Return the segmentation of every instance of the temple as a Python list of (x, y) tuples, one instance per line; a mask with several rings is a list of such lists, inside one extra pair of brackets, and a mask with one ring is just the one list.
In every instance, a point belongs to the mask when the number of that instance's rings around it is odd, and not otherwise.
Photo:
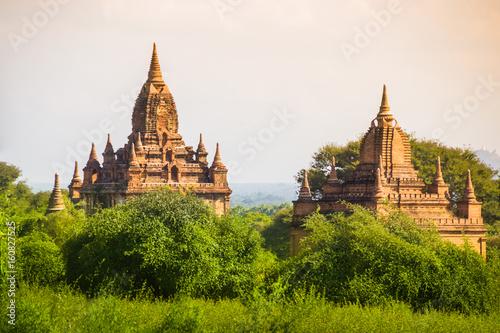
[(155, 44), (154, 47), (147, 80), (144, 84), (135, 103), (132, 116), (132, 131), (126, 144), (115, 151), (109, 135), (103, 155), (102, 164), (100, 163), (93, 143), (88, 161), (83, 170), (83, 182), (80, 177), (76, 163), (74, 177), (69, 185), (70, 197), (74, 202), (85, 201), (86, 212), (91, 212), (97, 207), (111, 207), (123, 202), (127, 199), (154, 189), (167, 186), (174, 191), (188, 191), (194, 193), (212, 206), (219, 215), (228, 211), (231, 191), (227, 181), (227, 170), (222, 161), (218, 143), (212, 165), (207, 161), (208, 153), (203, 143), (201, 134), (196, 151), (192, 146), (186, 146), (178, 130), (179, 125), (176, 105), (168, 87), (163, 80)]
[(53, 190), (49, 199), (48, 207), (45, 214), (48, 215), (48, 214), (64, 210), (65, 206), (61, 189), (60, 188), (59, 180), (59, 176), (56, 172), (55, 176), (55, 180)]
[(319, 212), (325, 214), (349, 210), (343, 202), (356, 204), (375, 210), (381, 210), (386, 199), (393, 203), (424, 227), (432, 220), (442, 237), (457, 245), (461, 245), (466, 237), (477, 251), (485, 257), (486, 247), (485, 227), (481, 215), (481, 203), (476, 200), (469, 170), (466, 185), (462, 200), (458, 202), (452, 201), (448, 194), (449, 185), (444, 182), (442, 175), (439, 156), (436, 162), (436, 171), (433, 183), (427, 186), (422, 179), (417, 177), (417, 172), (411, 162), (411, 147), (407, 136), (399, 126), (389, 107), (385, 84), (379, 112), (361, 141), (359, 162), (352, 176), (343, 183), (337, 178), (334, 158), (329, 178), (323, 188), (322, 198), (317, 200), (312, 197), (308, 183), (307, 174), (305, 170), (303, 180), (297, 201), (293, 202), (294, 213), (291, 228), (291, 256), (296, 255), (300, 250), (300, 242), (309, 232), (303, 228), (303, 218), (313, 212), (319, 207)]

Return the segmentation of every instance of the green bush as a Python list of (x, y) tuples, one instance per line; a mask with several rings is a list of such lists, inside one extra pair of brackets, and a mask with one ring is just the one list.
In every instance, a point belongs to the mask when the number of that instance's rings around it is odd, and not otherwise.
[(22, 237), (18, 239), (17, 258), (22, 281), (30, 284), (37, 283), (49, 286), (55, 286), (63, 281), (65, 268), (63, 257), (60, 249), (49, 236), (41, 232), (34, 232), (26, 236)]
[(498, 301), (500, 294), (498, 288), (500, 284), (498, 258), (491, 258), (488, 263), (468, 245), (461, 248), (441, 239), (437, 232), (418, 227), (412, 219), (397, 211), (391, 212), (388, 216), (376, 218), (373, 213), (359, 207), (354, 207), (351, 214), (338, 213), (327, 218), (319, 213), (312, 214), (306, 221), (306, 227), (313, 232), (306, 240), (306, 249), (293, 261), (291, 284), (297, 286), (313, 287), (323, 291), (327, 299), (340, 303), (351, 302), (365, 304), (385, 304), (394, 300), (406, 302), (414, 309), (430, 308), (475, 313), (497, 311), (499, 307)]
[(278, 211), (274, 217), (272, 223), (265, 227), (261, 232), (262, 236), (264, 239), (264, 248), (272, 252), (279, 258), (284, 260), (290, 257), (290, 224), (292, 219), (293, 211), (293, 207), (288, 207)]
[(259, 262), (264, 259), (263, 252), (260, 246), (261, 239), (257, 232), (229, 217), (218, 218), (212, 209), (200, 199), (190, 195), (162, 192), (146, 194), (128, 201), (123, 205), (104, 210), (87, 220), (80, 233), (72, 237), (65, 245), (68, 281), (92, 295), (102, 292), (117, 294), (135, 294), (146, 290), (156, 296), (170, 297), (180, 292), (191, 296), (220, 297), (236, 297), (246, 294), (259, 284)]

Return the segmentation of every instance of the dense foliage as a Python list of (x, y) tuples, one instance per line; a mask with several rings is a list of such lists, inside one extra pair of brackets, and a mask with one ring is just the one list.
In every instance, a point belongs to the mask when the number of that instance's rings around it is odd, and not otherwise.
[(68, 265), (67, 275), (69, 282), (78, 285), (82, 290), (94, 296), (103, 291), (121, 294), (136, 293), (144, 289), (151, 291), (155, 296), (168, 297), (180, 293), (198, 297), (239, 297), (251, 292), (259, 282), (258, 275), (260, 271), (259, 262), (264, 260), (258, 233), (229, 217), (218, 218), (212, 209), (201, 200), (193, 196), (166, 192), (156, 192), (143, 195), (128, 201), (123, 205), (111, 209), (107, 209), (95, 215), (86, 222), (81, 232), (68, 241), (65, 246)]
[(491, 312), (500, 310), (500, 262), (497, 254), (493, 254), (488, 263), (468, 245), (460, 248), (442, 239), (432, 228), (426, 229), (417, 226), (413, 220), (395, 209), (386, 216), (377, 216), (363, 208), (352, 206), (352, 213), (339, 213), (327, 217), (318, 213), (311, 214), (306, 220), (306, 228), (312, 231), (306, 242), (307, 249), (301, 253), (292, 266), (294, 273), (291, 280), (293, 286), (312, 288), (323, 291), (326, 298), (337, 303), (350, 302), (359, 302), (363, 304), (383, 304), (394, 301), (401, 301), (416, 309), (430, 308), (452, 310), (469, 313)]
[(293, 209), (291, 205), (286, 202), (281, 204), (272, 206), (266, 205), (262, 205), (257, 207), (247, 208), (240, 206), (236, 206), (230, 210), (230, 214), (239, 217), (243, 223), (251, 227), (260, 233), (264, 240), (263, 247), (271, 252), (281, 259), (287, 259), (290, 255), (290, 225), (293, 213)]
[(21, 273), (20, 278), (25, 282), (29, 284), (39, 284), (51, 286), (57, 286), (64, 278), (65, 266), (60, 248), (54, 243), (53, 239), (43, 232), (34, 232), (26, 236), (19, 239), (17, 250), (19, 259), (19, 264), (16, 270)]

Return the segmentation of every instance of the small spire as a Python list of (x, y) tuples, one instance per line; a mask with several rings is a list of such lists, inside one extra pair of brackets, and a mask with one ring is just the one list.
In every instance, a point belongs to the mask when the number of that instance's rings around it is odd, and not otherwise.
[(96, 152), (95, 147), (95, 146), (94, 142), (92, 142), (92, 146), (91, 151), (89, 157), (89, 162), (93, 160), (99, 161), (98, 160)]
[(380, 168), (377, 168), (375, 176), (375, 186), (374, 197), (377, 198), (383, 198), (384, 196), (383, 189), (382, 191), (381, 173)]
[(78, 167), (78, 163), (79, 162), (75, 161), (75, 166), (72, 182), (73, 184), (76, 180), (77, 181), (81, 182), (82, 181), (80, 176)]
[(332, 157), (332, 161), (331, 170), (329, 176), (329, 182), (338, 182), (338, 177), (336, 172), (335, 157)]
[(107, 142), (104, 153), (114, 153), (114, 151), (111, 141), (109, 132), (108, 135)]
[(474, 201), (476, 200), (476, 196), (475, 195), (474, 190), (471, 179), (471, 175), (470, 170), (467, 170), (467, 176), (466, 185), (464, 190), (463, 199), (465, 201)]
[(387, 91), (385, 83), (383, 86), (383, 94), (381, 102), (381, 107), (389, 107), (387, 95)]
[(54, 190), (60, 190), (59, 174), (57, 173), (56, 172), (55, 177)]
[(383, 173), (384, 168), (383, 163), (383, 159), (382, 155), (379, 155), (379, 159), (378, 166), (380, 170), (380, 173), (381, 177), (384, 177), (384, 171)]
[(391, 120), (392, 122), (392, 117), (393, 115), (390, 109), (388, 102), (386, 86), (385, 83), (383, 87), (383, 92), (380, 109), (379, 108), (379, 112), (377, 115), (377, 119), (387, 118), (387, 120)]
[(303, 171), (303, 178), (300, 190), (299, 191), (299, 195), (298, 199), (301, 200), (312, 200), (312, 197), (308, 181), (307, 171), (305, 168)]
[(49, 200), (49, 204), (45, 214), (48, 214), (63, 210), (65, 207), (59, 182), (59, 176), (56, 172), (55, 177), (54, 187)]
[(204, 144), (202, 140), (202, 135), (200, 132), (199, 146), (198, 144), (197, 152), (205, 152), (206, 150)]
[(138, 166), (139, 164), (137, 160), (137, 156), (136, 156), (134, 143), (132, 142), (130, 151), (129, 164), (130, 165)]
[(150, 64), (150, 66), (148, 74), (148, 79), (146, 83), (152, 83), (154, 84), (156, 88), (160, 88), (164, 86), (165, 86), (165, 82), (163, 80), (157, 53), (156, 45), (154, 42), (153, 48), (153, 52)]
[(137, 150), (139, 151), (143, 151), (143, 146), (141, 140), (141, 134), (139, 131), (137, 134), (137, 140), (136, 138), (137, 146)]
[(222, 162), (222, 161), (219, 150), (219, 143), (217, 143), (216, 149), (216, 153), (214, 157), (213, 164), (212, 162), (212, 167), (217, 166), (224, 166)]
[(441, 169), (440, 156), (437, 157), (436, 167), (436, 171), (434, 179), (433, 184), (438, 185), (444, 185), (445, 183), (442, 174)]

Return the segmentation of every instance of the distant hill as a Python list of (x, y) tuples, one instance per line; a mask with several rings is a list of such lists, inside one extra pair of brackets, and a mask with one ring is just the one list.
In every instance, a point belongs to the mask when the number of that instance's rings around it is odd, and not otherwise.
[(298, 188), (298, 184), (292, 183), (230, 183), (229, 185), (233, 192), (231, 196), (231, 207), (234, 207), (238, 205), (245, 207), (259, 206), (263, 204), (274, 205), (285, 202), (289, 203), (297, 198), (296, 192)]
[(27, 182), (27, 185), (32, 189), (33, 193), (36, 193), (44, 191), (52, 191), (54, 184), (53, 182), (49, 183), (41, 183)]
[(484, 147), (480, 150), (475, 151), (476, 155), (484, 162), (488, 165), (495, 169), (500, 171), (500, 155), (495, 151), (497, 150), (490, 151), (486, 150)]

